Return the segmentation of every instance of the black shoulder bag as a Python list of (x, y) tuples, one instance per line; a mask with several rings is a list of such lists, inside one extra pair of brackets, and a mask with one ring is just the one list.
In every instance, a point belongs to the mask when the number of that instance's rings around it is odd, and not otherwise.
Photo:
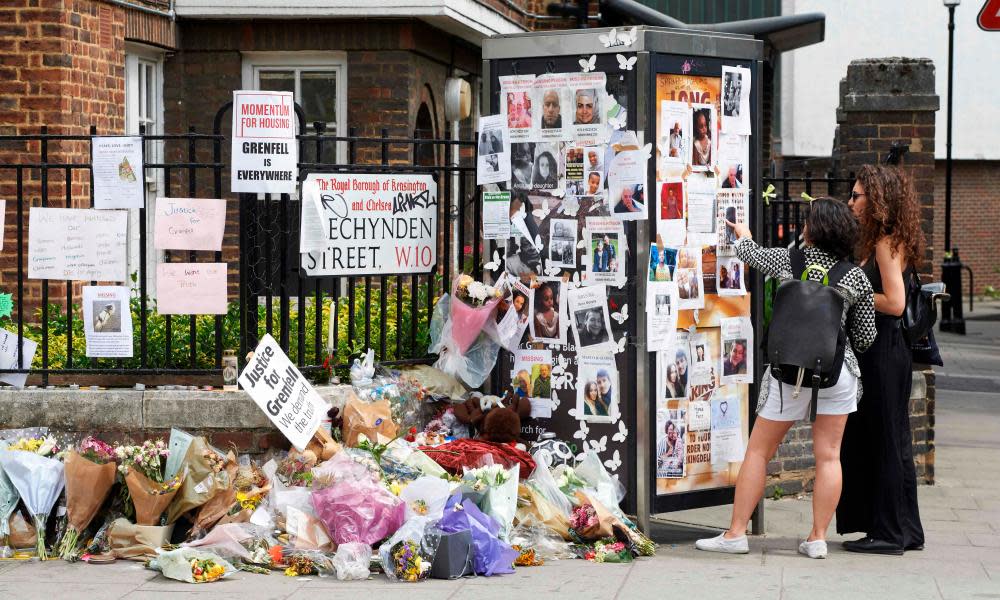
[(933, 327), (938, 318), (936, 300), (940, 297), (946, 297), (939, 284), (922, 285), (918, 274), (912, 266), (906, 271), (906, 303), (902, 318), (902, 332), (905, 340), (910, 346), (914, 362), (940, 366), (944, 366), (933, 334)]

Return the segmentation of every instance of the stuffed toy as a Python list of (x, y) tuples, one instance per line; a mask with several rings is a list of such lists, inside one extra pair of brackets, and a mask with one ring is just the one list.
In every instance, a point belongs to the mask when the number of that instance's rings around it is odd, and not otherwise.
[[(304, 451), (300, 453), (294, 448), (289, 449), (289, 456), (297, 456), (301, 455), (305, 463), (311, 467), (315, 466), (319, 463), (328, 460), (342, 448), (323, 427), (320, 427), (309, 442)], [(335, 427), (339, 427), (342, 420), (339, 415), (339, 410), (335, 407), (329, 410), (328, 414)]]
[(531, 411), (530, 401), (523, 397), (517, 398), (509, 389), (503, 400), (496, 396), (475, 396), (454, 407), (454, 415), (461, 422), (475, 427), (479, 432), (477, 439), (498, 443), (516, 443), (520, 438), (521, 420), (529, 418)]

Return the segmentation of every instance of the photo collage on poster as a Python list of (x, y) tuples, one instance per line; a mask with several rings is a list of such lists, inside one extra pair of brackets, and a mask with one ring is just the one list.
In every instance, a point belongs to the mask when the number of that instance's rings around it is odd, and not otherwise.
[(656, 217), (655, 241), (650, 246), (646, 296), (648, 349), (656, 355), (655, 472), (657, 495), (733, 486), (749, 434), (749, 384), (753, 383), (753, 341), (746, 267), (737, 255), (736, 224), (749, 225), (751, 116), (750, 109), (751, 72), (747, 68), (723, 66), (715, 76), (668, 74), (656, 74), (655, 184), (648, 213)]
[[(626, 348), (627, 291), (629, 246), (625, 222), (647, 218), (648, 195), (647, 184), (650, 147), (643, 148), (643, 133), (625, 129), (628, 117), (619, 73), (595, 69), (596, 59), (577, 72), (553, 72), (499, 76), (498, 114), (479, 117), (477, 174), (484, 216), (484, 236), (497, 242), (498, 271), (512, 283), (510, 301), (494, 327), (505, 341), (523, 330), (515, 345), (511, 388), (515, 394), (531, 399), (533, 423), (527, 433), (540, 433), (554, 423), (545, 420), (569, 414), (580, 430), (565, 436), (577, 454), (596, 449), (613, 473), (621, 466), (621, 451), (628, 430), (621, 419), (618, 362), (615, 356)], [(670, 304), (663, 312), (673, 330), (679, 301), (667, 292)], [(615, 444), (596, 444), (597, 440), (610, 438), (617, 432)]]

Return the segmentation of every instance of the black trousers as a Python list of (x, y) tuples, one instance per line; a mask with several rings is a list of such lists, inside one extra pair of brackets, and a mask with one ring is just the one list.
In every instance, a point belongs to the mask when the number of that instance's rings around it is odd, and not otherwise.
[(842, 445), (843, 490), (837, 510), (837, 533), (863, 532), (871, 537), (905, 547), (924, 544), (924, 536), (918, 509), (916, 480), (909, 415), (909, 399), (912, 383), (912, 358), (910, 350), (902, 335), (899, 318), (876, 315), (877, 337), (871, 348), (859, 356), (863, 394), (857, 411), (849, 416)]

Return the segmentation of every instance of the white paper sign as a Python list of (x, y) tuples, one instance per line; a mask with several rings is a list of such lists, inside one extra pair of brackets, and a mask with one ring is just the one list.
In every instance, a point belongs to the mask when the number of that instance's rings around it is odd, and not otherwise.
[(733, 133), (747, 135), (751, 134), (751, 125), (749, 104), (751, 85), (751, 73), (749, 68), (722, 66), (722, 119), (721, 128), (723, 133)]
[(711, 400), (711, 459), (713, 464), (728, 462), (742, 462), (745, 453), (741, 425), (741, 400), (739, 394), (726, 394), (716, 393)]
[(92, 157), (94, 200), (94, 209), (143, 208), (145, 195), (141, 137), (113, 136), (103, 136), (92, 138)]
[(597, 285), (587, 287), (571, 288), (568, 293), (568, 301), (572, 327), (578, 351), (589, 350), (615, 350), (616, 346), (611, 337), (611, 328), (607, 302), (608, 295), (605, 285)]
[(29, 264), (28, 277), (34, 279), (83, 280), (114, 282), (123, 282), (127, 280), (126, 253), (128, 212), (124, 211), (103, 211), (87, 209), (72, 209), (31, 207), (29, 215)]
[(673, 346), (676, 333), (676, 328), (679, 306), (678, 292), (676, 283), (669, 281), (649, 281), (647, 285), (647, 297), (646, 301), (647, 317), (647, 351), (665, 350)]
[(709, 401), (700, 400), (688, 402), (688, 429), (692, 431), (708, 430), (711, 425), (711, 407)]
[(233, 91), (233, 102), (231, 191), (257, 193), (295, 193), (297, 186), (297, 145), (295, 134), (296, 117), (292, 92), (244, 91)]
[(96, 357), (128, 358), (133, 356), (133, 335), (129, 288), (122, 286), (83, 286), (83, 313), (86, 342), (86, 357)]
[(296, 449), (303, 451), (320, 425), (320, 421), (328, 409), (327, 405), (286, 355), (271, 335), (265, 334), (239, 378), (240, 385), (275, 425), (289, 440)]
[(744, 135), (730, 134), (721, 134), (719, 139), (718, 154), (718, 164), (721, 181), (720, 188), (725, 189), (746, 189), (749, 170), (749, 137)]
[(227, 263), (159, 263), (157, 267), (157, 313), (162, 314), (227, 314)]
[[(21, 368), (30, 369), (37, 346), (36, 342), (28, 338), (23, 338), (23, 347), (24, 357), (22, 365), (18, 367), (18, 336), (14, 333), (0, 329), (0, 369), (16, 369)], [(28, 373), (5, 373), (0, 375), (0, 381), (18, 388), (24, 388)]]
[(479, 124), (480, 140), (479, 138), (477, 173), (477, 185), (510, 181), (511, 176), (510, 133), (503, 114), (480, 117)]
[(689, 163), (691, 155), (691, 107), (685, 102), (670, 101), (664, 100), (661, 104), (661, 122), (664, 133), (659, 141), (663, 164), (683, 166)]
[(510, 235), (511, 226), (510, 213), (510, 202), (511, 194), (508, 190), (498, 192), (483, 192), (482, 196), (483, 202), (483, 231), (484, 239), (506, 240)]
[(609, 205), (615, 216), (623, 220), (638, 220), (645, 219), (647, 214), (646, 183), (646, 174), (647, 162), (645, 154), (640, 150), (621, 151), (613, 158), (607, 172), (608, 194)]
[(302, 266), (308, 276), (341, 276), (382, 275), (430, 272), (437, 262), (437, 220), (438, 204), (436, 184), (432, 175), (412, 174), (386, 174), (310, 173), (303, 185), (317, 184), (321, 214), (321, 226), (326, 236), (326, 251), (302, 254)]

